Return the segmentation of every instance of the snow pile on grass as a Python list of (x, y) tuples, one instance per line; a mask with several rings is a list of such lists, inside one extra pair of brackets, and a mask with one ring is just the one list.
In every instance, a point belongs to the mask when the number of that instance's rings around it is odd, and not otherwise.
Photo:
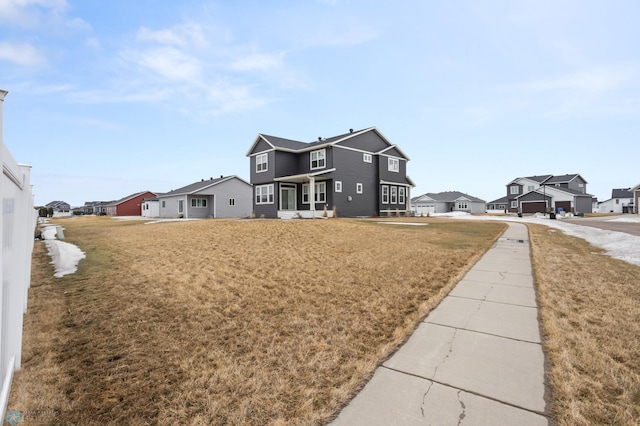
[(77, 270), (77, 266), (80, 260), (85, 258), (85, 253), (81, 251), (78, 247), (72, 244), (65, 242), (56, 239), (57, 233), (57, 226), (45, 226), (42, 231), (42, 236), (47, 247), (49, 256), (51, 256), (55, 271), (54, 276), (55, 277), (59, 278), (65, 275), (75, 273)]

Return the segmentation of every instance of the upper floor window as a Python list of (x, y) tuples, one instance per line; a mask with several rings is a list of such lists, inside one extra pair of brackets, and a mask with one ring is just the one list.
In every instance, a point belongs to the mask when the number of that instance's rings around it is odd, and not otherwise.
[(255, 187), (255, 204), (274, 204), (274, 187), (273, 183), (268, 185), (261, 185)]
[(458, 209), (461, 210), (468, 209), (468, 205), (466, 201), (459, 201), (458, 204)]
[(326, 151), (327, 150), (323, 149), (322, 150), (312, 151), (310, 157), (310, 168), (313, 169), (323, 168), (326, 167)]
[(372, 163), (372, 155), (367, 153), (363, 153), (363, 162), (370, 163)]
[(534, 190), (534, 186), (533, 185), (529, 185), (527, 188), (527, 191), (530, 192)]
[(510, 194), (519, 194), (519, 187), (516, 185), (514, 185), (510, 187)]
[(388, 171), (395, 172), (399, 172), (399, 159), (389, 157), (388, 160)]
[(268, 154), (266, 153), (264, 154), (258, 154), (256, 157), (256, 172), (263, 172), (268, 170)]
[(206, 208), (207, 206), (207, 199), (205, 198), (195, 198), (191, 199), (191, 207), (200, 208)]

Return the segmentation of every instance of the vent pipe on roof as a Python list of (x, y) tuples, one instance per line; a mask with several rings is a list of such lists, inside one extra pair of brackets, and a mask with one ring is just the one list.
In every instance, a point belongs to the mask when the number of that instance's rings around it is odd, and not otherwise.
[(223, 175), (220, 175), (221, 180), (223, 177)]
[(318, 137), (318, 141), (321, 141), (322, 139), (322, 137)]
[(350, 133), (353, 133), (353, 129), (351, 127), (349, 130)]

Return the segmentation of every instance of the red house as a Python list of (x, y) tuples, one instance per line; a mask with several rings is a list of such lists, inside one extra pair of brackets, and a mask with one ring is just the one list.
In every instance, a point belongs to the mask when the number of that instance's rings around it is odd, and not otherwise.
[(142, 203), (145, 198), (156, 197), (155, 193), (149, 191), (145, 191), (130, 195), (119, 200), (111, 203), (105, 206), (105, 211), (108, 216), (142, 216)]

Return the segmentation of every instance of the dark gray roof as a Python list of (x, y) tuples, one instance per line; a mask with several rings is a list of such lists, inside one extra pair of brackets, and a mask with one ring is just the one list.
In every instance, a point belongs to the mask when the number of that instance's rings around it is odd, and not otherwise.
[(504, 204), (508, 203), (508, 197), (506, 196), (504, 196), (502, 197), (492, 201), (488, 202), (488, 204)]
[(204, 179), (202, 180), (168, 192), (163, 194), (156, 194), (160, 197), (164, 197), (177, 195), (184, 194), (190, 194), (194, 193), (211, 186), (233, 178), (239, 179), (243, 182), (247, 183), (247, 185), (251, 185), (250, 184), (234, 175), (229, 176), (222, 176), (218, 178), (211, 178), (207, 180)]
[(359, 130), (339, 135), (326, 138), (324, 137), (319, 137), (318, 140), (310, 142), (303, 142), (269, 135), (261, 134), (261, 136), (276, 147), (295, 150), (299, 150), (311, 148), (318, 145), (329, 144), (344, 138), (351, 134), (359, 132), (366, 129)]
[(547, 180), (548, 179), (553, 177), (553, 175), (549, 174), (548, 175), (534, 176), (525, 177), (525, 179), (527, 179), (535, 181), (541, 183)]
[[(469, 199), (470, 201), (479, 202), (485, 203), (485, 201), (476, 197), (457, 191), (444, 191), (446, 192), (434, 193), (428, 193), (424, 194), (436, 201), (443, 202), (453, 202), (457, 200), (462, 197)], [(421, 197), (415, 197), (420, 198)]]
[(543, 183), (548, 184), (563, 183), (567, 183), (575, 179), (575, 178), (581, 176), (578, 174), (567, 174), (565, 175), (553, 176)]
[(633, 194), (630, 190), (630, 188), (623, 188), (619, 189), (613, 189), (612, 192), (612, 198), (633, 198)]

